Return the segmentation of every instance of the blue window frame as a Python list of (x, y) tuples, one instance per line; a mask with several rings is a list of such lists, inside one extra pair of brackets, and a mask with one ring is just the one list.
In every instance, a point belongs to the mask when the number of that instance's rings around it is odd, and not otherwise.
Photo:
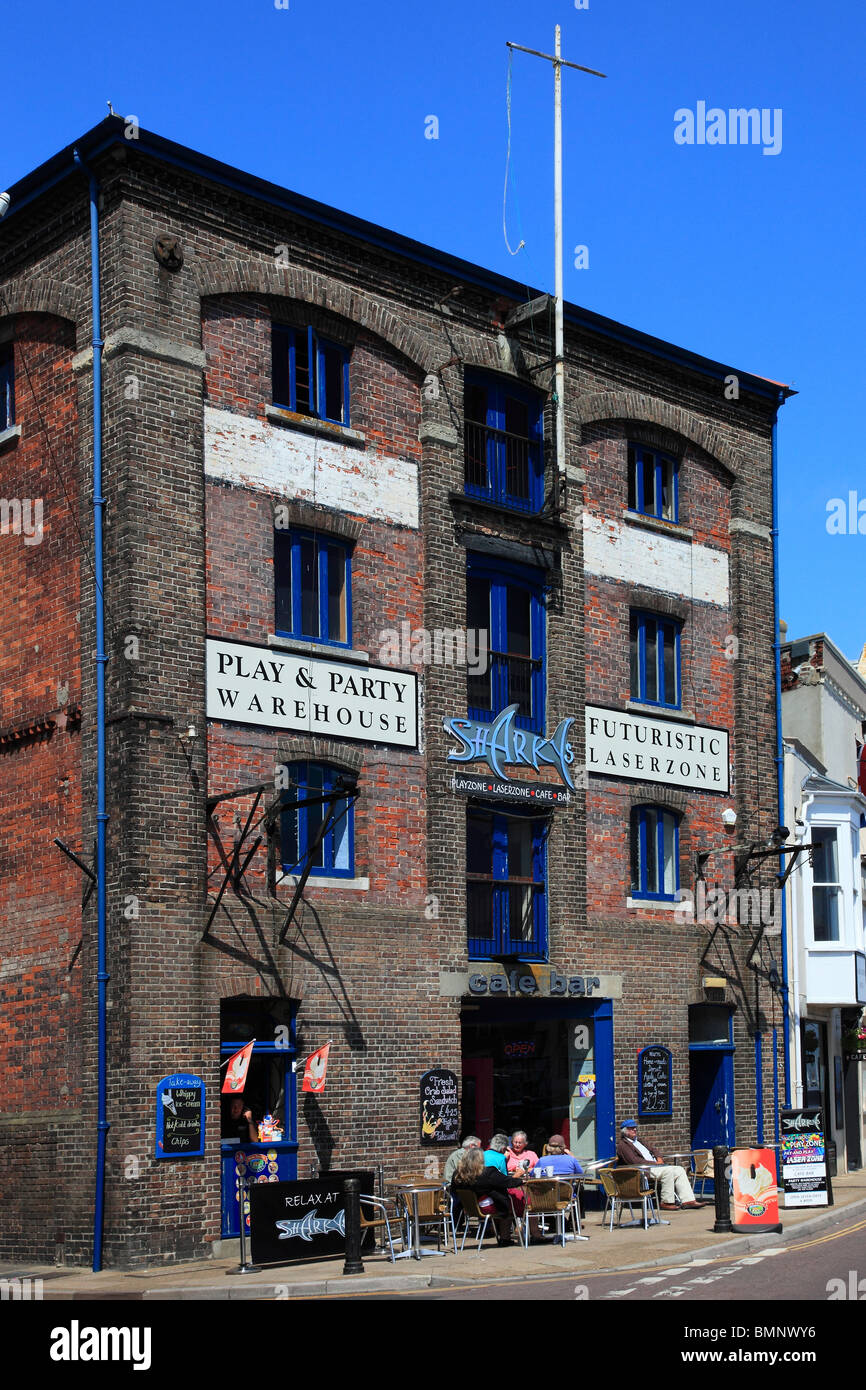
[(511, 704), (518, 704), (517, 725), (533, 732), (543, 732), (545, 689), (545, 614), (543, 602), (544, 582), (540, 571), (468, 553), (467, 585), (467, 629), (488, 633), (488, 665), (485, 673), (469, 673), (467, 694), (469, 718), (489, 721)]
[(678, 523), (678, 461), (668, 454), (637, 444), (628, 444), (628, 508), (642, 514)]
[(679, 890), (679, 816), (658, 806), (647, 805), (633, 808), (631, 815), (631, 894), (635, 898), (675, 901)]
[[(283, 801), (288, 803), (281, 816), (282, 861), (284, 873), (300, 873), (328, 811), (328, 803), (298, 807), (290, 804), (298, 801), (318, 798), (351, 785), (346, 773), (327, 765), (305, 762), (296, 762), (288, 765), (288, 774), (291, 785), (283, 792)], [(311, 876), (354, 878), (354, 808), (346, 795), (336, 800), (334, 821), (313, 852)]]
[(14, 393), (13, 352), (11, 346), (4, 348), (0, 348), (0, 432), (14, 425)]
[(275, 530), (275, 629), (277, 634), (299, 637), (318, 642), (351, 646), (351, 559), (348, 545), (328, 537), (300, 530)]
[(632, 698), (645, 703), (680, 709), (681, 702), (680, 638), (681, 624), (675, 620), (644, 612), (632, 611), (630, 615), (630, 686)]
[(274, 404), (297, 413), (346, 425), (350, 424), (349, 411), (349, 353), (347, 349), (319, 337), (311, 327), (303, 329), (272, 324), (272, 380)]
[(464, 400), (465, 444), (465, 490), (468, 495), (495, 501), (505, 506), (536, 513), (542, 508), (544, 479), (543, 404), (541, 398), (528, 391), (467, 373)]
[(547, 959), (546, 846), (549, 822), (511, 811), (507, 815), (480, 807), (469, 809), (467, 815), (467, 922), (468, 956), (472, 959), (512, 956), (528, 959)]

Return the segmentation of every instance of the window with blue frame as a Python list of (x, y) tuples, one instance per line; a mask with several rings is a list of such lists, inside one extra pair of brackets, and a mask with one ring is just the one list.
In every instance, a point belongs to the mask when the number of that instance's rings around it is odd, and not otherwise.
[(528, 391), (467, 373), (464, 398), (465, 450), (465, 490), (467, 494), (529, 512), (537, 512), (542, 508), (544, 481), (543, 404), (540, 397)]
[(311, 328), (293, 328), (273, 323), (272, 328), (272, 384), (274, 405), (297, 413), (345, 425), (349, 425), (349, 350), (322, 338)]
[(679, 816), (658, 806), (646, 805), (632, 808), (631, 817), (631, 895), (635, 898), (675, 901), (679, 890)]
[(678, 523), (678, 460), (658, 450), (635, 444), (628, 444), (628, 509), (649, 516)]
[(13, 351), (11, 345), (4, 347), (0, 347), (0, 432), (9, 428), (14, 424), (14, 394)]
[(547, 959), (546, 842), (550, 822), (512, 811), (507, 814), (479, 807), (469, 809), (467, 816), (467, 925), (468, 955), (472, 959), (514, 956), (526, 959)]
[(540, 571), (470, 552), (468, 556), (467, 585), (467, 628), (476, 632), (487, 632), (488, 662), (486, 672), (469, 672), (467, 696), (469, 718), (491, 720), (509, 705), (518, 704), (517, 724), (533, 732), (543, 732), (545, 683), (545, 612), (543, 603), (544, 581)]
[(329, 537), (304, 531), (275, 529), (275, 629), (277, 634), (347, 646), (351, 645), (351, 558), (348, 544)]
[[(308, 855), (312, 855), (311, 876), (353, 878), (354, 874), (354, 808), (349, 796), (355, 788), (347, 773), (326, 765), (309, 762), (296, 762), (288, 765), (289, 787), (282, 793), (286, 806), (281, 816), (282, 864), (285, 873), (299, 874), (306, 863)], [(329, 810), (331, 793), (347, 792), (334, 800), (334, 821), (321, 837), (320, 832)], [(303, 806), (293, 804), (301, 801), (316, 803)]]
[(681, 625), (677, 620), (633, 610), (630, 614), (630, 687), (632, 699), (646, 703), (675, 708), (681, 707), (680, 644)]

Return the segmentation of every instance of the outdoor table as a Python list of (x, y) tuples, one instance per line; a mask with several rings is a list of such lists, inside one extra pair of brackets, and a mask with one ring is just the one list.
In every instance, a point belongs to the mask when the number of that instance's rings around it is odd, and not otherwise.
[[(407, 1219), (412, 1227), (411, 1246), (396, 1255), (396, 1259), (411, 1257), (419, 1260), (425, 1255), (447, 1255), (447, 1250), (422, 1249), (420, 1235), (420, 1224), (418, 1208), (418, 1198), (422, 1193), (435, 1192), (445, 1193), (442, 1182), (431, 1182), (422, 1184), (413, 1184), (397, 1183), (397, 1190), (405, 1200), (411, 1197), (411, 1219), (408, 1214), (408, 1201), (407, 1203)], [(446, 1228), (446, 1245), (447, 1243), (447, 1226)]]

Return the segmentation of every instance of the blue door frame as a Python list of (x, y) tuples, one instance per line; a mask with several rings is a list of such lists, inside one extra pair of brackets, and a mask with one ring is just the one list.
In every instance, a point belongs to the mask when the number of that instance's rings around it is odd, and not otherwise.
[[(261, 1143), (242, 1142), (238, 1140), (221, 1140), (221, 1234), (223, 1238), (239, 1237), (239, 1193), (240, 1177), (244, 1174), (253, 1182), (293, 1180), (297, 1179), (297, 1111), (296, 1078), (292, 1065), (296, 1057), (295, 1034), (295, 1017), (293, 1012), (287, 1042), (255, 1042), (253, 1055), (274, 1057), (283, 1063), (283, 1114), (285, 1118), (284, 1140)], [(220, 1050), (223, 1061), (239, 1050), (237, 1041), (221, 1044)], [(246, 1224), (249, 1233), (249, 1218), (247, 1213)]]
[(734, 1044), (712, 1044), (689, 1044), (691, 1129), (692, 1147), (696, 1149), (712, 1148), (721, 1143), (732, 1149), (735, 1142), (733, 1068)]

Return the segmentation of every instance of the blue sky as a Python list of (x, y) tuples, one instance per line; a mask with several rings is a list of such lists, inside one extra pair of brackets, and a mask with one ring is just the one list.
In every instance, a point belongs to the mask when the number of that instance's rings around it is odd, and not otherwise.
[[(502, 232), (507, 39), (550, 53), (557, 21), (563, 28), (563, 56), (609, 74), (605, 81), (567, 70), (564, 75), (565, 247), (588, 246), (589, 268), (577, 270), (566, 256), (565, 293), (569, 300), (742, 369), (792, 384), (800, 394), (780, 412), (782, 610), (792, 636), (824, 629), (855, 660), (866, 638), (866, 612), (858, 594), (866, 566), (866, 535), (827, 533), (828, 502), (854, 491), (866, 510), (866, 477), (856, 442), (863, 390), (864, 224), (866, 205), (863, 56), (866, 51), (866, 9), (846, 0), (830, 5), (731, 0), (723, 6), (668, 0), (663, 4), (591, 0), (579, 11), (571, 0), (419, 4), (309, 0), (179, 3), (167, 11), (106, 3), (25, 5), (19, 1), (4, 8), (4, 110), (0, 186), (8, 185), (104, 117), (107, 101), (151, 130), (296, 190), (541, 288), (552, 288), (552, 78), (549, 65), (520, 53), (513, 58), (511, 183), (507, 227), (512, 248), (524, 237), (527, 249), (509, 256)], [(676, 145), (674, 111), (705, 106), (782, 109), (782, 151), (765, 156), (760, 145)], [(425, 139), (425, 117), (438, 117), (438, 140)]]

